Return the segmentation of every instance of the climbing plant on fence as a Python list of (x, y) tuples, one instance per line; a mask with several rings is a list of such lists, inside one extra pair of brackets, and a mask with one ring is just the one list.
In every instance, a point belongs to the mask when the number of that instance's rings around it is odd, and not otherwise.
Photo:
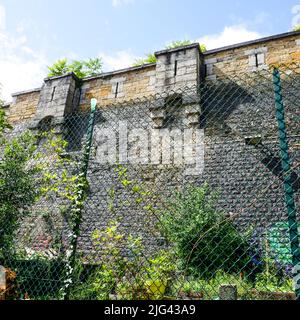
[[(41, 270), (41, 276), (46, 277), (50, 274), (54, 275), (60, 271), (63, 275), (64, 267), (56, 268), (59, 263), (49, 261), (46, 251), (40, 250), (34, 252), (25, 247), (21, 241), (26, 239), (19, 236), (20, 229), (25, 220), (32, 216), (38, 219), (41, 215), (45, 216), (47, 212), (38, 210), (38, 204), (45, 201), (51, 203), (51, 199), (59, 199), (66, 204), (73, 199), (78, 176), (69, 172), (66, 166), (71, 166), (72, 162), (62, 156), (66, 147), (66, 142), (52, 132), (35, 134), (27, 131), (13, 137), (7, 138), (3, 137), (1, 147), (2, 153), (0, 165), (0, 241), (0, 265), (17, 269), (19, 276), (19, 285), (27, 287), (28, 292), (43, 292), (43, 288), (34, 289), (38, 275), (33, 276), (32, 272), (37, 273)], [(52, 260), (63, 260), (64, 255), (60, 256), (61, 243)], [(3, 119), (2, 128), (11, 129)], [(51, 297), (51, 288), (48, 283), (48, 293)], [(70, 216), (65, 216), (66, 222), (70, 221)], [(25, 284), (31, 279), (29, 287)], [(29, 259), (32, 264), (24, 262)]]

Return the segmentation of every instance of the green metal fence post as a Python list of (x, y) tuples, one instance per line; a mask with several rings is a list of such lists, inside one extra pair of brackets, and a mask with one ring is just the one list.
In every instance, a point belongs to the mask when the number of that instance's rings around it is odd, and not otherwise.
[(82, 215), (83, 203), (85, 198), (86, 192), (86, 184), (87, 174), (91, 151), (94, 128), (97, 103), (97, 99), (91, 99), (91, 112), (89, 118), (88, 126), (86, 134), (86, 143), (84, 147), (84, 151), (83, 155), (82, 164), (80, 171), (78, 187), (77, 193), (73, 205), (72, 203), (71, 214), (74, 219), (72, 225), (72, 236), (70, 246), (71, 250), (71, 254), (69, 260), (67, 275), (67, 278), (65, 282), (64, 300), (69, 300), (70, 291), (71, 285), (73, 281), (73, 276), (76, 260), (76, 255), (78, 242), (78, 238), (80, 233), (80, 226), (82, 219)]
[(91, 150), (93, 135), (95, 120), (96, 109), (97, 105), (97, 101), (96, 99), (92, 99), (91, 102), (91, 110), (88, 127), (87, 130), (87, 144), (85, 149), (83, 163), (83, 167), (82, 171), (84, 175), (85, 179), (87, 177), (87, 173), (89, 162)]
[(279, 70), (276, 67), (273, 72), (273, 80), (275, 96), (276, 116), (278, 124), (279, 141), (280, 145), (282, 166), (284, 177), (284, 187), (287, 211), (288, 213), (288, 218), (291, 248), (292, 257), (293, 265), (293, 277), (295, 289), (297, 300), (300, 300), (300, 252), (299, 239), (298, 228), (294, 195), (291, 176), (291, 168), (289, 154), (285, 120), (285, 116), (283, 100), (282, 94), (281, 79)]

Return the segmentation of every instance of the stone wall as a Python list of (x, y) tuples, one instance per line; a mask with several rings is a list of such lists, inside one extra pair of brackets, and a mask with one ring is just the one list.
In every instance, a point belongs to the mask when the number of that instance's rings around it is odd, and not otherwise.
[[(100, 163), (97, 154), (106, 148), (109, 155), (110, 138), (123, 132), (118, 129), (118, 121), (126, 121), (128, 125), (127, 129), (157, 130), (151, 117), (151, 107), (155, 102), (122, 105), (99, 109), (101, 116), (96, 124), (93, 145), (94, 154), (91, 159), (88, 175), (90, 184), (90, 193), (85, 207), (80, 240), (80, 250), (86, 253), (93, 251), (91, 236), (93, 231), (105, 227), (110, 220), (121, 219), (121, 231), (142, 237), (149, 252), (164, 243), (162, 238), (153, 232), (151, 221), (157, 221), (157, 217), (165, 208), (171, 194), (191, 183), (199, 185), (206, 181), (220, 193), (218, 208), (228, 214), (234, 215), (238, 227), (244, 230), (269, 228), (279, 221), (287, 221), (282, 179), (280, 166), (280, 151), (278, 145), (278, 135), (272, 87), (272, 82), (264, 83), (257, 78), (257, 85), (261, 84), (266, 89), (252, 91), (245, 78), (244, 86), (226, 88), (226, 81), (219, 86), (213, 86), (204, 98), (201, 107), (205, 110), (203, 123), (199, 123), (204, 129), (204, 169), (193, 175), (188, 173), (186, 164), (164, 164), (162, 158), (159, 164), (147, 163), (123, 165), (128, 171), (128, 179), (136, 184), (145, 186), (151, 193), (147, 203), (135, 204), (135, 196), (121, 184), (117, 177), (114, 165)], [(288, 95), (289, 99), (285, 99), (286, 113), (293, 173), (296, 177), (294, 186), (297, 209), (300, 205), (300, 191), (299, 148), (294, 149), (300, 142), (300, 128), (294, 116), (298, 113), (297, 90), (300, 81), (297, 77), (297, 83), (293, 82), (294, 90), (286, 82), (283, 87), (283, 93)], [(173, 120), (166, 123), (162, 131), (174, 128), (184, 130), (190, 127), (186, 121), (185, 108), (181, 106), (173, 114)], [(247, 145), (247, 137), (262, 137), (262, 146)], [(109, 193), (112, 187), (116, 191), (115, 206), (111, 211)], [(138, 149), (139, 141), (132, 139), (129, 145), (128, 155)], [(149, 213), (144, 206), (150, 203), (158, 210), (154, 214)], [(227, 100), (232, 93), (241, 94), (239, 99)], [(143, 144), (155, 150), (159, 149), (159, 145), (152, 147), (145, 140)], [(100, 135), (101, 129), (107, 129), (106, 136)], [(227, 91), (228, 96), (224, 95), (224, 86)], [(209, 99), (213, 95), (215, 99)]]
[(148, 97), (155, 93), (156, 71), (155, 64), (142, 67), (132, 68), (129, 70), (115, 72), (97, 77), (89, 78), (83, 80), (81, 88), (80, 102), (79, 105), (80, 110), (89, 110), (91, 98), (97, 98), (99, 105), (104, 106), (114, 103), (121, 103), (125, 101), (135, 100), (141, 98)]
[[(69, 142), (70, 153), (79, 151), (87, 127), (88, 113), (81, 115), (79, 111), (89, 110), (90, 98), (97, 98), (99, 103), (96, 122), (92, 156), (88, 174), (90, 193), (86, 202), (79, 248), (86, 253), (92, 251), (91, 234), (93, 230), (105, 226), (110, 219), (123, 217), (124, 221), (122, 228), (137, 235), (143, 236), (149, 248), (157, 246), (162, 239), (153, 237), (152, 231), (144, 228), (151, 227), (143, 205), (125, 203), (132, 200), (130, 193), (118, 184), (114, 165), (98, 163), (97, 156), (105, 143), (105, 139), (97, 134), (101, 129), (109, 129), (113, 135), (124, 131), (117, 132), (119, 121), (127, 121), (129, 129), (157, 130), (199, 128), (205, 133), (202, 148), (204, 159), (204, 170), (197, 175), (186, 174), (186, 165), (148, 164), (128, 165), (129, 180), (136, 179), (147, 186), (154, 195), (167, 199), (174, 190), (183, 187), (189, 182), (200, 184), (206, 181), (220, 192), (219, 208), (230, 214), (238, 214), (239, 225), (247, 227), (251, 225), (267, 227), (273, 223), (286, 218), (282, 180), (277, 168), (280, 161), (275, 114), (273, 86), (269, 66), (278, 62), (298, 62), (300, 53), (300, 31), (283, 36), (206, 52), (203, 56), (197, 44), (156, 53), (158, 63), (104, 74), (79, 81), (73, 74), (47, 79), (42, 88), (36, 91), (18, 94), (9, 109), (9, 116), (12, 122), (29, 119), (31, 123), (28, 127), (35, 130), (45, 118), (53, 118), (53, 124)], [(300, 135), (299, 118), (299, 73), (292, 76), (293, 82), (283, 80), (283, 90), (289, 136), (292, 147), (299, 145)], [(109, 190), (112, 186), (116, 188), (120, 198), (115, 200), (117, 208), (113, 213), (109, 207)], [(294, 173), (299, 180), (299, 149), (291, 149)], [(262, 145), (258, 147), (246, 144), (248, 137), (262, 137)], [(300, 200), (300, 185), (295, 185), (297, 207)], [(136, 150), (137, 141), (132, 139), (129, 151)], [(202, 65), (206, 65), (206, 82), (203, 77)], [(200, 96), (197, 90), (202, 83)], [(185, 88), (186, 84), (191, 88), (188, 92)], [(118, 148), (123, 145), (119, 141)]]
[(39, 100), (40, 94), (41, 89), (37, 89), (32, 91), (27, 92), (17, 93), (13, 95), (13, 101), (10, 105), (7, 112), (8, 118), (8, 120), (12, 123), (20, 122), (29, 120), (35, 117)]
[(157, 60), (156, 69), (156, 92), (161, 93), (170, 91), (176, 92), (184, 87), (198, 86), (200, 82), (200, 66), (202, 62), (200, 56), (200, 50), (198, 44), (193, 44), (182, 48), (178, 48), (167, 50), (161, 51), (156, 53)]
[(234, 74), (251, 73), (265, 69), (273, 65), (280, 64), (288, 64), (292, 63), (299, 64), (300, 58), (300, 32), (288, 33), (285, 37), (276, 38), (276, 36), (270, 38), (262, 39), (251, 44), (231, 46), (223, 49), (210, 50), (204, 54), (204, 61), (206, 69), (207, 80), (216, 80)]
[[(238, 227), (248, 231), (249, 227), (260, 228), (267, 228), (279, 221), (286, 220), (286, 212), (283, 189), (282, 177), (275, 172), (280, 160), (272, 85), (267, 79), (265, 84), (258, 77), (257, 86), (262, 85), (263, 90), (252, 90), (245, 78), (244, 84), (234, 85), (228, 80), (218, 83), (210, 82), (201, 103), (203, 114), (200, 124), (204, 132), (204, 170), (197, 175), (187, 174), (185, 164), (163, 164), (163, 157), (158, 164), (146, 163), (123, 165), (128, 171), (128, 179), (150, 191), (151, 195), (142, 203), (135, 203), (136, 195), (122, 185), (116, 173), (117, 166), (99, 161), (99, 153), (109, 154), (109, 150), (104, 151), (108, 140), (114, 136), (120, 139), (120, 133), (125, 131), (119, 129), (119, 122), (127, 122), (127, 130), (142, 129), (148, 131), (157, 129), (151, 115), (152, 106), (157, 102), (153, 100), (102, 107), (97, 111), (94, 137), (88, 175), (90, 190), (84, 209), (79, 246), (79, 250), (88, 255), (94, 252), (91, 236), (94, 230), (102, 229), (112, 220), (121, 219), (121, 231), (142, 237), (148, 253), (164, 244), (164, 240), (154, 231), (153, 224), (157, 219), (156, 215), (163, 210), (172, 193), (190, 183), (201, 185), (205, 180), (216, 190), (220, 192), (218, 207), (228, 214), (236, 215)], [(294, 174), (300, 177), (299, 164), (300, 127), (294, 116), (300, 113), (297, 100), (300, 80), (294, 76), (293, 85), (283, 82), (283, 93), (285, 97), (286, 115)], [(88, 114), (67, 115), (65, 121), (62, 125), (65, 139), (71, 142), (69, 151), (71, 155), (80, 149), (83, 136), (87, 128)], [(49, 239), (47, 225), (40, 219), (31, 217), (30, 224), (24, 224), (27, 228), (22, 234), (31, 232), (34, 245), (31, 249), (44, 248), (44, 242)], [(173, 115), (164, 126), (162, 132), (168, 129), (178, 129), (182, 130), (191, 128), (187, 120), (186, 106), (178, 105), (177, 109), (172, 111)], [(56, 225), (61, 224), (58, 211), (59, 202), (50, 203), (46, 203), (42, 210), (51, 210)], [(246, 138), (250, 136), (262, 136), (262, 148), (246, 144)], [(141, 142), (132, 138), (129, 142), (128, 156), (133, 156)], [(297, 209), (300, 205), (300, 185), (295, 185)], [(113, 187), (116, 194), (112, 210), (109, 194)], [(157, 210), (155, 214), (145, 210), (146, 204), (152, 204)], [(271, 151), (271, 158), (266, 157), (266, 150)], [(227, 99), (233, 93), (237, 94), (234, 99)], [(160, 146), (148, 146), (156, 151)], [(105, 136), (100, 134), (103, 129), (107, 130)], [(51, 241), (47, 244), (51, 249)]]

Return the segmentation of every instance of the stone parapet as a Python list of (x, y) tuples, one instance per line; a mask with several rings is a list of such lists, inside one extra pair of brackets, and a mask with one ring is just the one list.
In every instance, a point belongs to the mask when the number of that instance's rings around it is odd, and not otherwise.
[[(33, 125), (47, 117), (62, 118), (66, 115), (76, 111), (89, 110), (91, 98), (97, 98), (99, 106), (106, 106), (143, 100), (164, 94), (171, 95), (177, 94), (181, 95), (183, 105), (199, 104), (199, 99), (197, 89), (202, 80), (216, 81), (219, 79), (230, 78), (243, 73), (254, 73), (271, 67), (277, 64), (300, 64), (300, 31), (287, 33), (212, 50), (202, 53), (197, 43), (172, 49), (155, 52), (158, 62), (100, 74), (80, 80), (73, 74), (45, 79), (43, 87), (13, 94), (13, 100), (5, 109), (10, 122), (15, 123), (33, 120)], [(186, 95), (183, 92), (185, 87), (195, 87), (195, 93)], [(159, 107), (164, 107), (166, 101), (161, 98)]]

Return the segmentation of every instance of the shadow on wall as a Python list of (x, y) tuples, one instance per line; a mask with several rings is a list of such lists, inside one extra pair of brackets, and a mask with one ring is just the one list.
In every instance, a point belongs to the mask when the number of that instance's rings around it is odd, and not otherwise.
[[(277, 140), (277, 123), (275, 115), (274, 96), (272, 77), (272, 73), (267, 70), (240, 75), (228, 75), (218, 70), (220, 80), (203, 82), (199, 88), (200, 100), (202, 111), (200, 122), (200, 126), (205, 129), (207, 135), (213, 136), (217, 138), (221, 137), (229, 140), (236, 139), (244, 141), (247, 136), (259, 135), (263, 137), (270, 137)], [(89, 119), (89, 113), (77, 113), (69, 115), (65, 118), (64, 131), (64, 137), (68, 142), (68, 151), (81, 151), (83, 139), (87, 130)], [(279, 155), (261, 142), (260, 144), (253, 145), (253, 149), (260, 152), (259, 160), (264, 166), (276, 176), (283, 180), (281, 161)], [(292, 172), (293, 187), (296, 192), (300, 190), (300, 179), (296, 172)], [(107, 122), (100, 110), (96, 112), (96, 125)], [(127, 107), (132, 106), (132, 112), (134, 112), (135, 101), (127, 102)], [(170, 109), (169, 112), (174, 112), (179, 109), (176, 102), (176, 108)], [(118, 111), (113, 115), (117, 122), (118, 119)], [(49, 119), (45, 119), (45, 126), (49, 126)], [(150, 107), (148, 113), (143, 115), (150, 118)], [(296, 74), (293, 78), (293, 82), (300, 75)], [(293, 114), (294, 110), (290, 109), (289, 115)], [(189, 92), (187, 87), (186, 92), (183, 90), (182, 94)], [(150, 105), (156, 101), (148, 101)], [(257, 151), (253, 153), (257, 158)]]
[[(68, 143), (67, 151), (70, 152), (81, 151), (83, 142), (86, 134), (89, 122), (90, 113), (86, 112), (87, 113), (79, 113), (73, 114), (66, 116), (64, 126), (64, 138)], [(100, 123), (104, 123), (106, 120), (102, 115), (100, 111), (97, 111), (95, 118), (95, 125)]]
[[(281, 180), (284, 181), (283, 170), (280, 157), (278, 153), (267, 146), (263, 140), (268, 137), (277, 142), (278, 136), (278, 130), (275, 110), (274, 91), (272, 77), (272, 72), (265, 70), (249, 74), (228, 76), (219, 70), (220, 80), (214, 81), (208, 81), (202, 84), (200, 88), (200, 93), (202, 109), (201, 122), (201, 127), (206, 129), (206, 134), (219, 138), (221, 136), (228, 139), (234, 139), (243, 140), (250, 136), (259, 136), (264, 138), (252, 144), (253, 149), (260, 152), (259, 160), (265, 167)], [(293, 120), (298, 108), (300, 77), (298, 73), (294, 73), (290, 80), (291, 85), (288, 87), (288, 79), (284, 80), (283, 92), (286, 108), (287, 128), (291, 135), (298, 133), (297, 125), (297, 121)], [(294, 192), (300, 191), (300, 179), (298, 174), (292, 170), (291, 176)], [(257, 156), (257, 152), (253, 152), (253, 154)]]
[[(280, 157), (276, 155), (265, 145), (261, 143), (255, 146), (255, 148), (259, 150), (263, 156), (262, 160), (261, 161), (270, 171), (282, 181), (284, 181), (284, 173), (282, 165), (281, 158)], [(291, 177), (292, 185), (294, 192), (298, 192), (300, 189), (300, 179), (297, 173), (293, 170), (291, 172)]]
[(202, 111), (200, 124), (202, 128), (213, 129), (208, 131), (211, 133), (220, 134), (220, 130), (225, 132), (223, 133), (228, 133), (232, 132), (230, 125), (226, 122), (231, 116), (240, 106), (243, 103), (255, 103), (255, 99), (246, 87), (242, 87), (237, 83), (229, 78), (225, 78), (221, 81), (215, 82), (205, 82), (200, 87), (200, 95)]

